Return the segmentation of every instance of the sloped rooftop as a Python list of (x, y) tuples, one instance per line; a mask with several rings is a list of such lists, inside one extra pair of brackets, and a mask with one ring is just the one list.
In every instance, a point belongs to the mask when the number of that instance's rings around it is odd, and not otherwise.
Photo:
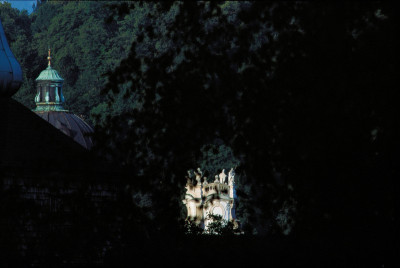
[(16, 101), (10, 98), (0, 98), (0, 170), (8, 168), (15, 169), (25, 169), (42, 170), (47, 172), (56, 171), (65, 171), (79, 169), (85, 169), (85, 161), (81, 161), (89, 156), (88, 152), (85, 149), (47, 122), (42, 119), (33, 112)]

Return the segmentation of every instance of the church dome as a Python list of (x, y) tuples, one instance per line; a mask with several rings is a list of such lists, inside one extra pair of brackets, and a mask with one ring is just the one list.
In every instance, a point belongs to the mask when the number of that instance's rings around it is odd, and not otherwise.
[(51, 67), (51, 56), (49, 48), (48, 63), (48, 67), (40, 73), (36, 80), (37, 84), (37, 93), (35, 99), (36, 107), (33, 111), (43, 119), (45, 120), (85, 148), (90, 149), (93, 144), (90, 135), (94, 130), (83, 120), (79, 117), (65, 109), (64, 109), (63, 105), (65, 101), (62, 91), (62, 87), (64, 79), (60, 76), (56, 70)]
[(43, 81), (41, 80), (50, 81), (57, 81), (61, 82), (65, 80), (59, 75), (57, 71), (50, 66), (48, 66), (45, 70), (44, 69), (36, 79), (36, 81)]
[(20, 87), (22, 83), (22, 71), (20, 66), (18, 62), (15, 58), (9, 47), (4, 30), (0, 20), (0, 97), (10, 97), (17, 92)]
[(90, 135), (94, 131), (86, 122), (76, 115), (72, 113), (68, 112), (52, 111), (36, 111), (36, 114), (51, 124), (65, 134), (70, 137), (76, 142), (82, 146), (87, 149), (91, 148), (93, 144)]

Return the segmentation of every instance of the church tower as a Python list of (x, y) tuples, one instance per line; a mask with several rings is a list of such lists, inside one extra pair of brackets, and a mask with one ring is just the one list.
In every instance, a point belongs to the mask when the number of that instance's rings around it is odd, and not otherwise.
[(233, 169), (231, 169), (227, 176), (224, 169), (219, 175), (215, 175), (215, 179), (212, 183), (208, 183), (207, 178), (203, 176), (202, 171), (198, 167), (194, 180), (191, 178), (191, 174), (187, 177), (186, 192), (185, 198), (183, 201), (187, 208), (187, 219), (192, 220), (199, 226), (206, 230), (210, 220), (208, 216), (211, 214), (221, 216), (223, 220), (234, 223), (234, 229), (239, 229), (239, 224), (236, 219), (235, 210), (235, 200), (237, 199), (234, 178), (235, 174)]
[(37, 86), (37, 92), (35, 98), (36, 107), (33, 111), (38, 115), (85, 148), (90, 149), (93, 145), (91, 137), (89, 136), (94, 130), (83, 120), (79, 117), (65, 109), (63, 105), (65, 101), (62, 91), (62, 88), (64, 80), (51, 65), (51, 51), (49, 48), (47, 57), (48, 63), (48, 67), (40, 73), (40, 75), (36, 78)]
[(48, 55), (48, 67), (43, 71), (40, 74), (36, 79), (37, 85), (37, 93), (35, 98), (36, 108), (34, 111), (37, 113), (40, 112), (48, 112), (52, 111), (61, 112), (68, 112), (63, 108), (63, 104), (65, 101), (64, 97), (62, 93), (62, 87), (64, 80), (58, 73), (58, 72), (51, 67), (51, 51), (49, 48)]

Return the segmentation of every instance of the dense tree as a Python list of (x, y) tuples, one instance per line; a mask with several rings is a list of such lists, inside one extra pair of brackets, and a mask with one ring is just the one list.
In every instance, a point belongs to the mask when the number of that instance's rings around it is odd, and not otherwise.
[[(32, 15), (12, 9), (8, 3), (1, 3), (2, 21), (13, 51), (24, 69), (24, 84), (15, 98), (33, 109), (34, 80), (46, 64), (47, 47), (52, 46), (55, 67), (66, 80), (65, 91), (68, 108), (92, 122), (100, 123), (97, 129), (98, 151), (125, 169), (127, 176), (136, 177), (129, 182), (159, 198), (155, 205), (160, 211), (176, 211), (183, 189), (183, 175), (189, 169), (202, 167), (210, 173), (238, 164), (239, 193), (250, 205), (242, 210), (261, 233), (271, 229), (284, 231), (296, 222), (296, 230), (301, 233), (320, 228), (329, 230), (338, 226), (349, 232), (356, 230), (377, 230), (393, 222), (393, 193), (391, 189), (398, 146), (394, 139), (397, 133), (394, 126), (396, 109), (392, 79), (394, 75), (393, 18), (391, 6), (380, 3), (358, 4), (262, 3), (257, 2), (185, 3), (180, 2), (168, 3), (138, 2), (133, 3), (59, 2), (49, 1), (38, 5)], [(168, 221), (179, 218), (177, 211)], [(170, 207), (163, 207), (166, 200), (170, 200)], [(105, 95), (99, 95), (103, 87)]]
[(110, 14), (105, 2), (68, 2), (50, 1), (48, 2), (40, 2), (31, 15), (12, 8), (9, 3), (1, 4), (2, 19), (12, 50), (22, 66), (24, 75), (24, 83), (15, 98), (29, 108), (34, 108), (35, 80), (41, 71), (46, 68), (47, 63), (46, 59), (48, 47), (52, 49), (53, 65), (65, 80), (64, 93), (67, 102), (66, 107), (86, 120), (90, 123), (95, 123), (96, 114), (100, 119), (111, 114), (116, 115), (124, 109), (123, 104), (117, 103), (109, 110), (107, 106), (107, 96), (103, 96), (99, 93), (105, 85), (107, 79), (103, 74), (115, 68), (121, 59), (128, 55), (129, 47), (135, 36), (135, 26), (139, 12), (121, 17), (109, 24), (105, 23)]
[[(222, 251), (208, 253), (211, 260), (221, 255), (249, 254), (259, 261), (272, 252), (279, 258), (305, 262), (304, 254), (315, 260), (314, 251), (334, 251), (339, 264), (349, 263), (356, 248), (371, 249), (361, 256), (389, 255), (395, 234), (395, 192), (394, 181), (398, 173), (399, 150), (394, 76), (395, 48), (394, 8), (388, 3), (336, 3), (322, 4), (291, 2), (277, 3), (247, 2), (133, 2), (113, 3), (50, 1), (40, 4), (32, 15), (12, 9), (8, 3), (0, 4), (1, 17), (12, 48), (24, 69), (25, 83), (16, 98), (27, 105), (33, 107), (34, 80), (46, 64), (45, 58), (49, 44), (54, 50), (54, 66), (66, 80), (65, 93), (70, 109), (97, 123), (95, 152), (109, 160), (123, 186), (116, 205), (101, 208), (84, 194), (90, 191), (83, 182), (80, 191), (71, 194), (63, 204), (74, 207), (72, 229), (60, 235), (55, 231), (46, 236), (33, 239), (30, 248), (34, 247), (72, 259), (84, 255), (91, 262), (98, 256), (115, 265), (120, 260), (134, 262), (155, 252), (175, 264), (189, 260), (192, 254), (213, 245)], [(289, 236), (277, 240), (245, 236), (226, 240), (215, 240), (211, 237), (199, 236), (185, 240), (175, 234), (182, 233), (178, 221), (186, 215), (181, 202), (187, 170), (200, 167), (211, 175), (236, 166), (238, 189), (238, 213), (242, 218), (248, 234), (278, 233)], [(2, 196), (4, 222), (11, 220), (19, 224), (5, 226), (1, 239), (11, 241), (4, 248), (17, 249), (21, 242), (11, 232), (23, 232), (29, 219), (36, 224), (58, 222), (58, 218), (34, 218), (47, 208), (26, 205), (22, 199), (15, 203), (16, 210), (7, 205), (12, 189)], [(232, 259), (235, 264), (242, 262), (244, 267), (248, 260)], [(62, 263), (64, 259), (47, 259), (51, 263)], [(82, 242), (68, 253), (76, 241)], [(114, 230), (116, 221), (123, 227)], [(160, 233), (169, 239), (158, 240)], [(201, 232), (191, 225), (191, 232)], [(359, 238), (367, 242), (360, 247)], [(304, 236), (307, 243), (299, 243)], [(332, 259), (324, 258), (325, 264)]]
[[(283, 211), (290, 214), (290, 220), (296, 219), (295, 234), (313, 233), (318, 234), (335, 231), (345, 234), (383, 235), (384, 226), (393, 226), (393, 194), (391, 187), (394, 174), (394, 153), (398, 148), (394, 139), (394, 91), (391, 84), (394, 74), (393, 49), (394, 27), (391, 7), (380, 3), (359, 4), (261, 3), (211, 3), (207, 2), (191, 3), (174, 2), (166, 4), (157, 3), (147, 17), (147, 24), (142, 25), (128, 57), (111, 73), (104, 92), (119, 92), (120, 85), (130, 84), (128, 96), (136, 98), (138, 104), (121, 116), (110, 118), (98, 131), (99, 149), (107, 156), (124, 166), (129, 173), (137, 176), (137, 185), (146, 185), (159, 196), (160, 216), (165, 211), (174, 211), (179, 198), (170, 198), (183, 188), (180, 178), (196, 163), (201, 147), (219, 140), (233, 149), (251, 186), (257, 189), (251, 197), (255, 201), (263, 232), (271, 224), (279, 229), (285, 221), (279, 220)], [(121, 14), (129, 12), (127, 4), (116, 10)], [(133, 11), (143, 4), (132, 4)]]
[(35, 67), (35, 52), (32, 43), (32, 33), (30, 29), (31, 21), (26, 11), (20, 11), (11, 7), (10, 3), (5, 2), (0, 4), (0, 15), (4, 29), (12, 51), (21, 64), (23, 73), (23, 83), (15, 97), (24, 103), (29, 103), (32, 97), (30, 91), (33, 86), (32, 71)]

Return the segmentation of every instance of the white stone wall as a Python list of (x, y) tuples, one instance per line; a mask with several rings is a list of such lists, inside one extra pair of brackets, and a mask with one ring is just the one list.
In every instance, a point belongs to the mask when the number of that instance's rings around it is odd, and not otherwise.
[(207, 180), (201, 177), (203, 173), (198, 168), (198, 172), (194, 172), (196, 176), (194, 180), (189, 178), (186, 185), (186, 194), (183, 203), (186, 204), (187, 210), (187, 219), (194, 220), (203, 226), (208, 226), (207, 217), (210, 213), (222, 216), (223, 220), (230, 221), (235, 220), (233, 215), (235, 215), (233, 206), (236, 196), (233, 168), (229, 173), (228, 177), (223, 170), (219, 175), (215, 176), (215, 181), (211, 183), (207, 183)]

